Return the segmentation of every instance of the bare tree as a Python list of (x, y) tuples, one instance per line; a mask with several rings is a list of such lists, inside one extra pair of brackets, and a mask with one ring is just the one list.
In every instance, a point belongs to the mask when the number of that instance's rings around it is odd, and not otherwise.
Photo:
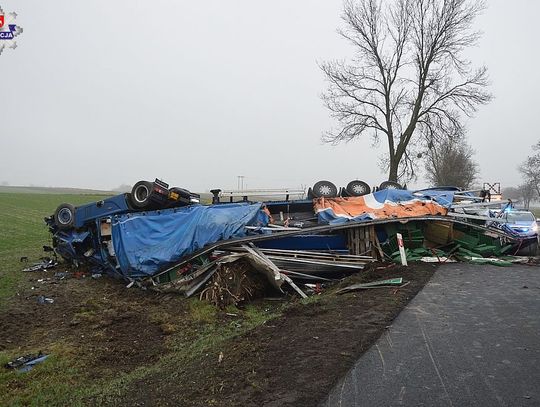
[(502, 192), (502, 197), (505, 199), (509, 199), (515, 201), (520, 200), (521, 198), (521, 194), (520, 189), (519, 187), (515, 187), (509, 186), (511, 187), (504, 187), (501, 192)]
[(463, 140), (460, 142), (450, 139), (446, 139), (432, 146), (427, 155), (425, 170), (427, 174), (427, 179), (436, 186), (455, 186), (467, 189), (471, 188), (477, 176), (478, 170), (478, 165), (473, 161), (474, 150)]
[(524, 208), (528, 210), (530, 206), (531, 201), (533, 201), (538, 195), (535, 185), (530, 182), (525, 182), (525, 183), (518, 186), (519, 194), (520, 192), (520, 197), (523, 201), (523, 204)]
[(388, 152), (382, 163), (390, 181), (414, 178), (417, 165), (417, 152), (447, 137), (460, 137), (464, 131), (463, 117), (472, 115), (479, 105), (485, 104), (491, 100), (491, 95), (484, 90), (488, 83), (486, 67), (475, 68), (462, 56), (465, 49), (476, 44), (480, 34), (473, 30), (474, 19), (484, 8), (484, 1), (466, 0), (397, 0), (390, 2), (379, 0), (345, 0), (342, 18), (347, 26), (338, 32), (353, 44), (355, 52), (352, 62), (334, 61), (320, 64), (329, 84), (327, 91), (322, 95), (323, 101), (339, 124), (338, 130), (325, 133), (323, 141), (335, 144), (350, 141), (365, 134), (371, 135), (376, 143), (380, 137), (387, 140)]
[(509, 199), (513, 201), (517, 201), (522, 202), (525, 209), (529, 209), (531, 202), (537, 198), (537, 193), (534, 185), (528, 182), (526, 182), (516, 187), (507, 187), (503, 189), (503, 199)]
[(528, 184), (532, 186), (536, 192), (536, 196), (540, 196), (540, 140), (531, 148), (536, 152), (532, 155), (527, 157), (527, 159), (520, 165), (519, 170), (523, 175), (525, 179), (524, 185)]

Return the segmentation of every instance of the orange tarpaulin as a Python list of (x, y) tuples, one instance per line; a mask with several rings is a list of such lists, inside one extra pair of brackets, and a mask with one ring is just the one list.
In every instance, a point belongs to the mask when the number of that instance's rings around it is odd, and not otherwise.
[(314, 201), (314, 207), (315, 213), (332, 210), (336, 218), (353, 218), (366, 215), (373, 219), (379, 219), (397, 217), (397, 218), (427, 215), (447, 215), (447, 208), (433, 201), (422, 199), (414, 199), (406, 201), (396, 202), (387, 200), (383, 203), (379, 202), (374, 198), (373, 194), (357, 197), (335, 198), (316, 198)]

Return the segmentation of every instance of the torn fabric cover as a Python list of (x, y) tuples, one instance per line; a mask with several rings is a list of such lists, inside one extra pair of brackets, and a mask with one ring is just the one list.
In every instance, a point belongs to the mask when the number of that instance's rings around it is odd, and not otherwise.
[(337, 224), (352, 221), (408, 217), (428, 215), (446, 215), (453, 198), (453, 192), (446, 192), (442, 194), (426, 194), (404, 190), (386, 189), (358, 197), (336, 198), (318, 198), (314, 200), (314, 209), (320, 223)]
[(207, 245), (215, 242), (245, 235), (245, 226), (266, 226), (268, 222), (268, 215), (262, 211), (260, 203), (254, 204), (237, 203), (207, 206), (197, 205), (187, 207), (144, 213), (132, 213), (114, 217), (112, 224), (112, 235), (113, 245), (122, 274), (127, 277), (133, 278), (149, 276), (178, 261), (183, 257), (200, 249)]
[(74, 244), (81, 243), (91, 234), (87, 231), (61, 231), (56, 234), (57, 243), (56, 244), (56, 250), (58, 254), (67, 258), (77, 258), (77, 253)]

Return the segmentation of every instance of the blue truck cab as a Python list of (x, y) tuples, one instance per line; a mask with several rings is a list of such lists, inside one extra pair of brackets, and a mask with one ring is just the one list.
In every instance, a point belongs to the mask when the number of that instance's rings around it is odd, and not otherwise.
[(53, 245), (55, 252), (65, 258), (76, 262), (85, 261), (99, 265), (107, 264), (111, 251), (111, 220), (114, 216), (133, 212), (148, 211), (198, 204), (200, 200), (200, 196), (185, 189), (173, 187), (169, 189), (169, 185), (157, 179), (153, 182), (143, 181), (137, 182), (132, 189), (131, 193), (125, 193), (109, 197), (99, 201), (77, 206), (67, 203), (61, 203), (52, 215), (44, 219), (53, 237)]

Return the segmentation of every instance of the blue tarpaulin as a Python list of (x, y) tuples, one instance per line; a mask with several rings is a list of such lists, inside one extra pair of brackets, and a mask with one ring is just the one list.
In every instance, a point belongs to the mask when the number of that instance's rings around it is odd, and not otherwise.
[(211, 243), (245, 235), (245, 226), (267, 226), (269, 218), (261, 209), (261, 203), (254, 204), (236, 203), (208, 206), (196, 205), (178, 209), (173, 209), (143, 213), (132, 213), (115, 217), (112, 223), (112, 240), (118, 263), (124, 276), (133, 278), (151, 276), (161, 269), (178, 261), (183, 257), (196, 251)]
[(81, 243), (90, 235), (90, 231), (82, 231), (80, 232), (73, 230), (70, 231), (61, 231), (56, 234), (56, 249), (59, 254), (68, 258), (73, 257), (77, 257), (76, 251), (73, 244)]

